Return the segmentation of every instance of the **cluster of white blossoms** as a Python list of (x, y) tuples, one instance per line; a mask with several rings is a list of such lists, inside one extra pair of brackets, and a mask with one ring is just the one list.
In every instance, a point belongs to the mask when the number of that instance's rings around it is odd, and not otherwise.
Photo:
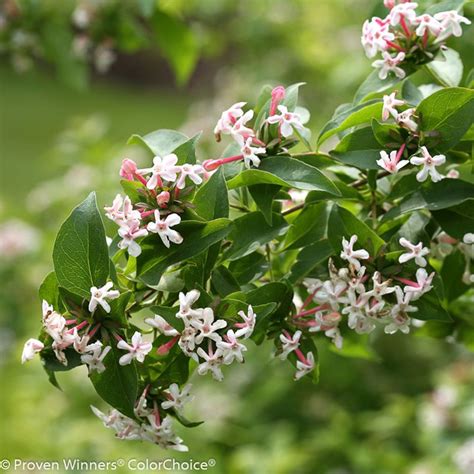
[(141, 253), (141, 245), (136, 241), (152, 233), (157, 234), (165, 246), (169, 248), (171, 243), (181, 244), (183, 240), (182, 236), (172, 228), (181, 222), (181, 217), (175, 212), (170, 212), (170, 206), (179, 209), (179, 198), (187, 195), (192, 191), (192, 187), (188, 186), (190, 180), (195, 185), (200, 185), (207, 174), (204, 168), (198, 164), (189, 164), (177, 165), (178, 157), (174, 154), (170, 154), (163, 157), (155, 156), (153, 160), (153, 166), (149, 168), (139, 169), (134, 161), (129, 159), (123, 160), (119, 175), (126, 180), (132, 181), (136, 180), (144, 184), (144, 202), (135, 208), (128, 196), (117, 194), (111, 206), (105, 208), (106, 216), (119, 226), (118, 234), (122, 240), (118, 243), (118, 248), (125, 249), (132, 257), (138, 257)]
[[(339, 349), (344, 343), (338, 326), (346, 315), (348, 327), (359, 334), (370, 333), (380, 324), (384, 325), (385, 333), (392, 334), (398, 331), (409, 333), (410, 320), (408, 313), (417, 312), (417, 307), (411, 304), (431, 290), (434, 273), (428, 274), (424, 267), (428, 264), (425, 258), (429, 251), (422, 243), (414, 244), (401, 237), (399, 244), (407, 250), (399, 258), (399, 263), (405, 263), (413, 259), (419, 267), (416, 272), (415, 281), (399, 277), (394, 278), (406, 286), (395, 285), (391, 279), (385, 279), (379, 271), (375, 271), (370, 275), (360, 262), (371, 258), (365, 249), (353, 249), (358, 237), (354, 234), (349, 241), (343, 239), (343, 250), (340, 256), (349, 263), (347, 267), (337, 269), (330, 259), (329, 266), (330, 279), (324, 281), (311, 278), (305, 279), (304, 284), (310, 295), (292, 321), (296, 327), (313, 332), (324, 332)], [(316, 307), (306, 308), (310, 303), (315, 303)]]
[(255, 326), (256, 317), (250, 305), (246, 314), (243, 310), (238, 313), (243, 321), (234, 324), (235, 329), (228, 329), (224, 335), (217, 332), (227, 328), (227, 321), (220, 319), (215, 319), (214, 311), (210, 307), (202, 308), (193, 308), (201, 293), (197, 290), (192, 290), (187, 293), (179, 293), (179, 310), (175, 316), (184, 322), (184, 329), (180, 332), (160, 315), (145, 320), (146, 323), (165, 335), (173, 338), (157, 350), (161, 353), (166, 353), (176, 342), (186, 355), (199, 363), (197, 370), (198, 374), (203, 375), (211, 371), (213, 378), (219, 381), (223, 381), (222, 365), (229, 365), (236, 360), (240, 362), (244, 361), (243, 353), (248, 349), (241, 341), (251, 336)]
[[(52, 338), (51, 348), (60, 363), (67, 366), (68, 362), (65, 352), (66, 349), (71, 348), (79, 354), (82, 363), (87, 365), (90, 371), (103, 372), (106, 368), (103, 362), (111, 348), (110, 346), (103, 347), (101, 340), (91, 341), (100, 327), (100, 323), (94, 326), (86, 320), (79, 322), (75, 319), (68, 320), (53, 308), (47, 301), (43, 300), (42, 307), (42, 317), (43, 331)], [(100, 288), (92, 287), (88, 310), (93, 314), (99, 304), (107, 313), (112, 309), (107, 301), (119, 297), (119, 292), (111, 289), (113, 284), (109, 282)], [(33, 359), (34, 355), (42, 351), (45, 347), (44, 343), (36, 339), (29, 339), (25, 344), (22, 355), (22, 363)]]
[(437, 49), (450, 36), (462, 36), (461, 24), (470, 24), (471, 22), (454, 10), (439, 12), (433, 15), (427, 14), (417, 14), (418, 3), (404, 1), (386, 0), (384, 5), (391, 10), (385, 18), (374, 17), (364, 23), (362, 33), (361, 41), (367, 55), (370, 59), (380, 53), (382, 58), (374, 61), (372, 65), (379, 70), (379, 78), (383, 80), (392, 74), (401, 79), (405, 78), (406, 72), (401, 66), (408, 57), (421, 50), (429, 59), (433, 58), (433, 48)]
[[(246, 167), (250, 168), (251, 166), (258, 167), (261, 162), (260, 156), (266, 153), (266, 145), (258, 136), (258, 131), (249, 126), (249, 122), (254, 118), (254, 110), (249, 110), (244, 112), (243, 108), (247, 102), (239, 102), (234, 104), (228, 109), (223, 111), (214, 129), (214, 133), (218, 142), (222, 135), (228, 135), (232, 137), (238, 145), (240, 149), (240, 154), (235, 156), (214, 160), (208, 160), (203, 163), (205, 169), (211, 171), (222, 165), (230, 162), (243, 160)], [(264, 124), (272, 125), (277, 124), (279, 137), (288, 138), (295, 134), (305, 131), (302, 118), (298, 113), (289, 111), (287, 107), (281, 103), (285, 96), (285, 88), (281, 86), (277, 86), (272, 90), (269, 114)]]
[[(174, 433), (172, 426), (172, 420), (170, 414), (161, 419), (159, 408), (155, 400), (152, 407), (148, 407), (147, 398), (148, 386), (139, 399), (135, 407), (134, 412), (136, 419), (129, 418), (115, 409), (110, 410), (107, 415), (95, 407), (91, 406), (93, 413), (103, 422), (104, 426), (115, 431), (117, 438), (125, 440), (138, 440), (147, 441), (156, 444), (165, 449), (172, 449), (178, 451), (184, 452), (188, 451), (188, 447), (183, 444), (183, 440)], [(193, 398), (189, 393), (191, 385), (186, 385), (180, 393), (178, 385), (173, 383), (164, 394), (169, 398), (161, 403), (162, 410), (166, 410), (173, 409), (175, 412), (180, 413), (184, 405)]]
[(467, 285), (474, 284), (474, 273), (471, 273), (471, 268), (474, 261), (474, 233), (466, 233), (463, 237), (462, 242), (450, 236), (444, 232), (442, 232), (436, 236), (436, 241), (432, 243), (432, 253), (436, 255), (441, 259), (443, 259), (457, 249), (463, 254), (465, 261), (465, 266), (462, 278), (463, 283)]
[[(406, 146), (404, 143), (398, 150), (394, 150), (388, 153), (382, 150), (380, 153), (380, 159), (376, 161), (378, 165), (390, 174), (395, 174), (410, 163), (416, 166), (421, 166), (421, 169), (417, 172), (416, 177), (417, 181), (424, 182), (429, 176), (432, 182), (438, 182), (446, 177), (455, 178), (459, 175), (456, 170), (452, 170), (445, 176), (438, 171), (437, 167), (446, 164), (446, 156), (441, 154), (432, 156), (426, 146), (422, 146), (417, 153), (408, 160), (401, 158), (406, 150)], [(406, 129), (411, 134), (416, 135), (418, 130), (418, 119), (416, 115), (416, 109), (412, 108), (399, 112), (397, 108), (407, 105), (405, 101), (396, 98), (396, 92), (383, 96), (382, 120), (387, 121), (391, 118), (400, 126)]]

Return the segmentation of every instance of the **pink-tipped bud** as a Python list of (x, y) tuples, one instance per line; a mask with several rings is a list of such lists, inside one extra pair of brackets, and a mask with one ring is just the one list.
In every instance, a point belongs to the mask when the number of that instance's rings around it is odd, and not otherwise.
[(161, 207), (166, 207), (170, 199), (170, 193), (167, 191), (162, 191), (162, 192), (158, 194), (156, 198), (157, 204)]
[(220, 166), (220, 164), (219, 160), (215, 160), (209, 159), (207, 160), (206, 160), (202, 163), (203, 167), (206, 171), (210, 171), (214, 170)]
[(270, 116), (274, 115), (279, 104), (285, 97), (285, 88), (282, 86), (277, 86), (272, 90), (271, 95), (272, 99), (271, 101), (270, 112)]
[(124, 159), (121, 166), (120, 171), (120, 176), (127, 180), (133, 181), (132, 180), (134, 179), (135, 175), (137, 172), (137, 167), (136, 163), (132, 160), (128, 159)]

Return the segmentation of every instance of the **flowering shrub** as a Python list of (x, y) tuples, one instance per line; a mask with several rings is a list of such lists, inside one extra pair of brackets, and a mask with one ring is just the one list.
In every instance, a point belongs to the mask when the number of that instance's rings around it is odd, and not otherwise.
[[(452, 31), (458, 32), (451, 22), (466, 22), (457, 10), (428, 21), (427, 13), (416, 14), (414, 4), (389, 2), (391, 25), (411, 32), (409, 39), (384, 29), (384, 54), (396, 43), (407, 57), (424, 54), (424, 59), (410, 62), (413, 69), (387, 70), (387, 77), (370, 77), (360, 88), (352, 104), (343, 104), (318, 135), (316, 152), (313, 148), (310, 131), (305, 127), (310, 112), (297, 105), (300, 84), (265, 88), (253, 107), (239, 101), (221, 114), (214, 131), (218, 142), (228, 137), (230, 143), (219, 158), (197, 161), (196, 150), (199, 134), (191, 138), (171, 130), (159, 130), (143, 136), (133, 135), (128, 143), (145, 148), (150, 160), (141, 167), (126, 157), (119, 171), (123, 190), (104, 211), (118, 229), (115, 236), (108, 239), (94, 193), (76, 208), (61, 227), (53, 251), (54, 268), (40, 288), (43, 312), (41, 337), (26, 342), (23, 362), (39, 353), (52, 383), (57, 385), (55, 373), (85, 364), (97, 393), (113, 407), (107, 415), (93, 406), (94, 413), (122, 439), (143, 439), (177, 451), (188, 449), (172, 429), (172, 416), (187, 427), (197, 425), (183, 417), (183, 405), (192, 399), (188, 379), (193, 372), (222, 381), (229, 365), (243, 362), (249, 344), (273, 340), (277, 357), (295, 366), (295, 380), (310, 378), (317, 382), (319, 367), (316, 343), (326, 336), (340, 352), (367, 343), (367, 335), (382, 327), (386, 335), (424, 325), (419, 331), (455, 338), (472, 346), (473, 324), (457, 310), (471, 291), (474, 229), (471, 151), (474, 96), (468, 76), (466, 87), (419, 87), (407, 77), (432, 58), (434, 29), (420, 27), (441, 20), (437, 35), (449, 27), (441, 21), (449, 17)], [(381, 26), (376, 18), (364, 26), (364, 46), (370, 31)], [(298, 144), (308, 148), (307, 152), (291, 151)], [(449, 69), (439, 70), (450, 78)]]

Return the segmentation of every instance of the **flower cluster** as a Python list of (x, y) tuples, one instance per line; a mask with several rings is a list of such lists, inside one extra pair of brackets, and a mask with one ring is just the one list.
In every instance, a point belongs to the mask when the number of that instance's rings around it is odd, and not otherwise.
[[(441, 154), (432, 156), (426, 146), (421, 146), (417, 153), (409, 159), (401, 159), (406, 152), (406, 145), (404, 142), (398, 150), (394, 150), (389, 153), (383, 150), (380, 153), (380, 159), (376, 161), (378, 165), (390, 174), (395, 174), (410, 163), (410, 164), (421, 167), (416, 176), (417, 181), (424, 182), (429, 176), (432, 182), (437, 182), (446, 177), (438, 171), (437, 167), (446, 164), (446, 156)], [(418, 119), (415, 108), (407, 108), (400, 112), (397, 108), (406, 106), (406, 102), (396, 98), (396, 91), (383, 97), (382, 120), (386, 121), (393, 118), (398, 125), (414, 137), (418, 138)], [(451, 173), (456, 170), (451, 170), (447, 177), (457, 177)]]
[[(338, 269), (330, 259), (329, 266), (329, 279), (324, 281), (311, 278), (305, 279), (304, 284), (310, 295), (292, 319), (293, 326), (312, 332), (324, 332), (339, 349), (343, 346), (343, 339), (339, 326), (346, 315), (348, 327), (360, 334), (372, 332), (378, 323), (383, 324), (385, 333), (392, 334), (398, 331), (409, 333), (410, 320), (408, 313), (417, 312), (417, 307), (411, 304), (431, 290), (434, 273), (428, 274), (424, 267), (428, 264), (424, 257), (430, 252), (421, 242), (416, 245), (401, 237), (400, 245), (408, 250), (399, 257), (400, 264), (413, 260), (421, 267), (416, 270), (415, 281), (400, 277), (393, 277), (406, 286), (402, 287), (393, 283), (392, 279), (385, 279), (379, 271), (370, 272), (361, 262), (371, 259), (369, 253), (363, 249), (353, 249), (358, 237), (354, 234), (349, 241), (343, 239), (343, 250), (340, 255), (341, 259), (348, 262), (348, 266)], [(282, 354), (286, 356), (288, 348), (297, 349), (300, 334), (298, 330), (291, 339), (286, 333), (281, 336), (282, 344)]]
[[(50, 347), (61, 364), (67, 366), (69, 362), (64, 351), (71, 349), (80, 354), (81, 362), (87, 365), (90, 372), (95, 371), (102, 373), (106, 368), (103, 362), (110, 350), (110, 346), (103, 347), (102, 343), (98, 338), (93, 342), (95, 336), (100, 327), (100, 323), (94, 325), (86, 319), (80, 322), (76, 319), (67, 319), (53, 308), (47, 301), (43, 300), (42, 307), (43, 314), (42, 318), (43, 330), (46, 335), (45, 340), (49, 339), (51, 343)], [(119, 292), (111, 289), (113, 283), (109, 282), (101, 288), (92, 287), (89, 305), (89, 311), (93, 314), (99, 304), (107, 314), (112, 309), (107, 301), (119, 297)], [(22, 363), (31, 360), (35, 354), (45, 349), (45, 343), (36, 339), (29, 339), (25, 344), (22, 356)]]
[(262, 141), (262, 137), (268, 137), (268, 127), (275, 124), (277, 128), (277, 141), (281, 146), (288, 139), (294, 135), (310, 132), (304, 127), (302, 117), (296, 112), (291, 112), (283, 102), (286, 94), (285, 87), (277, 86), (272, 90), (268, 116), (260, 126), (257, 122), (252, 128), (249, 124), (254, 118), (254, 110), (243, 110), (247, 103), (243, 102), (236, 103), (222, 113), (214, 129), (217, 142), (221, 140), (222, 135), (229, 135), (234, 139), (240, 149), (240, 154), (215, 160), (206, 160), (203, 164), (205, 169), (211, 171), (224, 164), (237, 161), (243, 161), (246, 167), (259, 167), (262, 155), (266, 155), (271, 140)]
[(178, 165), (178, 157), (174, 154), (170, 154), (163, 157), (155, 156), (153, 160), (153, 166), (149, 168), (139, 169), (134, 161), (129, 159), (124, 159), (119, 173), (122, 178), (129, 181), (137, 181), (142, 185), (139, 191), (143, 197), (143, 201), (134, 206), (128, 196), (117, 195), (111, 206), (105, 208), (106, 216), (119, 226), (118, 234), (121, 239), (117, 244), (119, 248), (124, 249), (133, 257), (138, 257), (141, 253), (141, 245), (136, 241), (152, 233), (157, 235), (168, 249), (172, 243), (181, 244), (183, 240), (182, 236), (173, 228), (181, 222), (179, 214), (187, 204), (182, 200), (193, 191), (193, 186), (201, 184), (207, 173), (201, 165), (195, 164), (188, 164)]
[(451, 36), (462, 36), (461, 24), (470, 24), (471, 22), (454, 10), (439, 12), (433, 15), (417, 13), (418, 3), (404, 1), (386, 0), (384, 5), (391, 10), (385, 18), (374, 17), (364, 23), (362, 33), (361, 41), (366, 53), (369, 58), (374, 58), (379, 52), (383, 58), (374, 61), (372, 65), (379, 70), (379, 78), (383, 80), (392, 74), (401, 79), (406, 76), (406, 72), (402, 66), (408, 62), (416, 64), (421, 64), (432, 60), (444, 41)]
[(216, 320), (213, 309), (209, 307), (203, 308), (192, 308), (198, 300), (201, 293), (197, 290), (191, 290), (189, 293), (179, 293), (179, 309), (176, 314), (176, 318), (180, 319), (184, 326), (180, 332), (159, 314), (144, 321), (164, 335), (173, 338), (158, 349), (158, 353), (163, 354), (167, 352), (177, 343), (185, 355), (199, 363), (197, 371), (200, 376), (211, 372), (214, 380), (223, 381), (222, 365), (230, 365), (236, 360), (240, 362), (244, 361), (243, 353), (248, 349), (241, 341), (250, 337), (254, 330), (256, 318), (251, 305), (246, 313), (240, 310), (239, 315), (243, 320), (234, 324), (235, 329), (227, 329), (225, 334), (218, 333), (228, 326), (227, 321), (220, 319)]

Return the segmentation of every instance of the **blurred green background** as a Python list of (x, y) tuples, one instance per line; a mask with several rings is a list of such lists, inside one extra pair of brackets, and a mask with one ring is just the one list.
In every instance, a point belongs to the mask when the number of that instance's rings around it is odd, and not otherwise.
[[(40, 44), (50, 22), (56, 28), (80, 7), (108, 3), (114, 23), (122, 26), (106, 34), (115, 35), (116, 59), (105, 74), (70, 63), (70, 51), (59, 48), (42, 56), (27, 71), (17, 72), (19, 60), (4, 41), (0, 48), (0, 158), (0, 458), (43, 460), (74, 458), (89, 460), (188, 458), (216, 461), (215, 473), (428, 474), (469, 473), (469, 445), (465, 444), (474, 437), (474, 374), (472, 354), (450, 342), (417, 337), (373, 335), (373, 355), (360, 358), (341, 357), (321, 340), (321, 381), (317, 387), (306, 381), (293, 383), (291, 368), (272, 359), (270, 347), (251, 348), (244, 366), (230, 368), (222, 384), (201, 377), (193, 379), (197, 397), (189, 409), (189, 418), (207, 420), (201, 427), (179, 430), (191, 452), (178, 455), (145, 443), (116, 440), (91, 413), (88, 405), (99, 403), (83, 368), (59, 376), (63, 393), (49, 384), (38, 359), (22, 367), (19, 358), (24, 340), (37, 334), (40, 324), (40, 304), (35, 290), (51, 267), (51, 254), (54, 235), (71, 208), (91, 190), (98, 189), (100, 203), (109, 202), (119, 188), (117, 170), (122, 159), (136, 152), (124, 146), (131, 133), (143, 134), (158, 128), (177, 128), (189, 134), (205, 131), (200, 151), (202, 160), (219, 154), (223, 147), (213, 142), (212, 129), (222, 110), (238, 100), (253, 101), (262, 85), (306, 81), (302, 92), (303, 104), (312, 112), (311, 129), (318, 129), (341, 103), (350, 101), (355, 89), (371, 69), (359, 43), (361, 25), (382, 3), (374, 0), (240, 0), (212, 0), (140, 1), (128, 11), (128, 2), (19, 1), (31, 11), (45, 7), (49, 15), (39, 23), (15, 17), (15, 28), (27, 28), (31, 34), (42, 25), (34, 44)], [(160, 8), (160, 33), (145, 41), (132, 13), (139, 3), (141, 8)], [(466, 52), (467, 72), (472, 65), (472, 36), (466, 35), (453, 46)], [(7, 0), (1, 5), (3, 18), (15, 2)]]

